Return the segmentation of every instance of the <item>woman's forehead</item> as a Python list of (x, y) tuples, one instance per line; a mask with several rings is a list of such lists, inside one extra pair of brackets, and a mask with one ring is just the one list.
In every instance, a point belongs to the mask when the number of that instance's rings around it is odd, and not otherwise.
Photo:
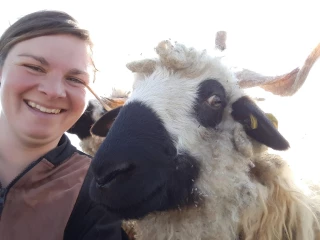
[(71, 69), (78, 69), (82, 71), (89, 71), (90, 68), (92, 68), (91, 51), (89, 44), (85, 41), (74, 36), (70, 35), (51, 35), (49, 36), (43, 36), (30, 39), (17, 43), (11, 50), (8, 55), (15, 58), (24, 57), (30, 57), (35, 60), (41, 60), (41, 63), (58, 67), (67, 67)]

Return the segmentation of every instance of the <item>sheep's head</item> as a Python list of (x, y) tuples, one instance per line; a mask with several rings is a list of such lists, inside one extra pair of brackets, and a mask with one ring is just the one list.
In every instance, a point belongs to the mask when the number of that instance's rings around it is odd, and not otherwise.
[[(159, 59), (149, 59), (127, 64), (128, 68), (137, 74), (132, 94), (123, 107), (105, 114), (91, 129), (94, 134), (104, 136), (108, 134), (95, 156), (92, 163), (95, 179), (91, 186), (91, 196), (102, 203), (110, 210), (126, 218), (134, 218), (141, 217), (150, 212), (187, 207), (191, 207), (205, 199), (206, 190), (200, 184), (201, 180), (205, 174), (209, 175), (224, 168), (239, 166), (235, 171), (246, 172), (251, 158), (255, 153), (255, 146), (265, 145), (274, 149), (281, 150), (287, 149), (289, 145), (265, 113), (256, 106), (237, 84), (234, 74), (230, 70), (223, 66), (219, 58), (210, 56), (204, 51), (200, 52), (180, 44), (172, 45), (168, 40), (159, 43), (156, 49)], [(108, 125), (118, 115), (110, 130)]]
[[(96, 99), (90, 99), (87, 107), (84, 112), (74, 125), (69, 129), (67, 131), (68, 133), (75, 134), (79, 137), (80, 140), (83, 140), (87, 138), (92, 136), (90, 130), (93, 124), (104, 115), (107, 111), (101, 103)], [(113, 89), (112, 94), (108, 97), (100, 97), (101, 101), (110, 109), (115, 109), (123, 105), (128, 97), (129, 92), (125, 92), (118, 89)], [(110, 122), (111, 127), (112, 122)]]

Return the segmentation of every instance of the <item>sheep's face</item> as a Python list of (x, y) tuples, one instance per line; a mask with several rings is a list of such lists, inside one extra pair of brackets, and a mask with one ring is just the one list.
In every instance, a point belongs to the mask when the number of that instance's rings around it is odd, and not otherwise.
[[(222, 147), (224, 152), (234, 152), (239, 151), (235, 145), (234, 134), (235, 129), (239, 127), (254, 139), (247, 137), (251, 142), (256, 140), (277, 149), (284, 149), (288, 147), (286, 140), (282, 137), (263, 113), (238, 87), (232, 73), (221, 64), (220, 60), (180, 45), (173, 46), (167, 42), (163, 42), (158, 45), (157, 51), (160, 57), (160, 61), (148, 62), (152, 65), (147, 67), (139, 62), (133, 64), (138, 74), (131, 97), (121, 109), (117, 109), (118, 115), (100, 148), (96, 154), (92, 164), (95, 180), (91, 186), (91, 197), (102, 203), (110, 210), (125, 218), (139, 218), (150, 212), (181, 208), (192, 207), (204, 200), (199, 183), (202, 175), (209, 165), (214, 169), (216, 154)], [(92, 133), (103, 136), (107, 133), (109, 122), (114, 120), (116, 114), (111, 111), (102, 117), (92, 128)], [(253, 115), (258, 122), (258, 127), (252, 128), (249, 121)]]

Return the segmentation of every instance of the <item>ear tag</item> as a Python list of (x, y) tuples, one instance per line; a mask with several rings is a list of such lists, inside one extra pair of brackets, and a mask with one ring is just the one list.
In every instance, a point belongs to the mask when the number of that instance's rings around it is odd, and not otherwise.
[(254, 117), (251, 113), (250, 115), (250, 128), (252, 129), (256, 129), (258, 126), (258, 122), (256, 118), (257, 117)]
[(271, 122), (272, 122), (276, 129), (278, 129), (278, 121), (274, 115), (270, 113), (266, 113), (266, 115)]
[[(278, 129), (278, 121), (274, 115), (270, 113), (265, 113), (265, 114), (271, 122), (272, 122), (276, 129)], [(256, 117), (254, 117), (251, 113), (250, 115), (250, 128), (252, 129), (256, 129), (258, 126), (258, 121), (257, 121)]]

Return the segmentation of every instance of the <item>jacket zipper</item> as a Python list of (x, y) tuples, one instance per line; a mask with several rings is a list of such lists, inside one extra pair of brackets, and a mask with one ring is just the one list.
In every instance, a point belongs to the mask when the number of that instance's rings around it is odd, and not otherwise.
[(2, 186), (0, 183), (0, 218), (1, 220), (1, 215), (4, 204), (4, 200), (6, 193), (6, 188), (2, 188)]
[(0, 219), (1, 221), (1, 216), (4, 206), (6, 197), (11, 187), (24, 175), (29, 171), (43, 159), (43, 157), (41, 157), (41, 158), (35, 161), (30, 164), (16, 177), (10, 182), (6, 188), (3, 188), (1, 184), (0, 182)]

